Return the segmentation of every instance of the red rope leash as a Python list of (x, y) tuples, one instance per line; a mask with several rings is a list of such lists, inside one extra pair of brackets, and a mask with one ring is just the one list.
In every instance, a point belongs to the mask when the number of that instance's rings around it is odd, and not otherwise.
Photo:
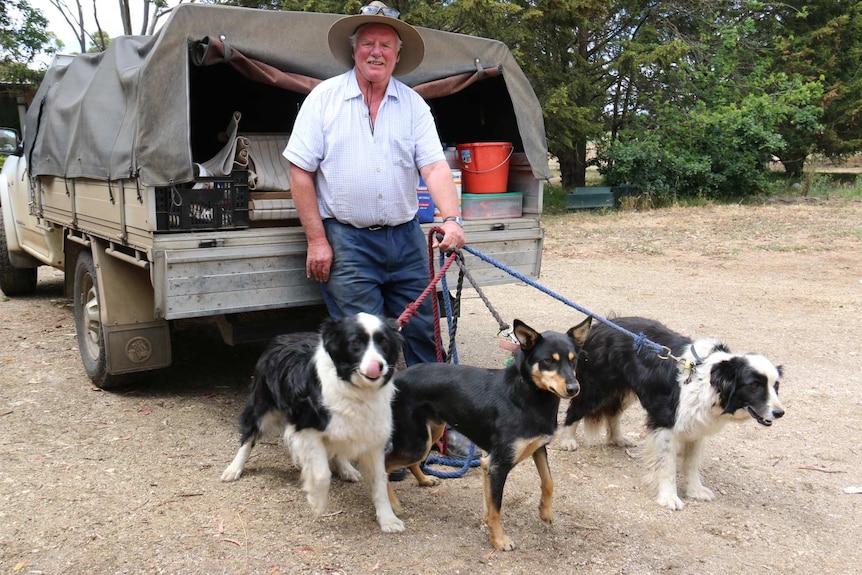
[[(444, 234), (442, 228), (435, 226), (428, 231), (428, 254), (430, 283), (415, 301), (407, 306), (396, 321), (400, 329), (418, 312), (418, 308), (427, 296), (434, 293), (435, 297), (432, 298), (433, 324), (436, 355), (438, 364), (443, 362), (443, 349), (441, 332), (439, 303), (435, 293), (437, 285), (447, 272), (449, 268), (459, 255), (456, 251), (451, 252), (444, 262), (439, 272), (435, 273), (433, 241), (436, 234)], [(437, 443), (441, 453), (448, 453), (448, 433), (445, 431)], [(440, 472), (436, 472), (423, 467), (427, 471), (438, 477)], [(459, 474), (463, 474), (467, 470), (466, 466)]]
[[(444, 233), (441, 227), (435, 226), (428, 231), (428, 247), (429, 275), (431, 282), (415, 301), (407, 306), (397, 320), (399, 328), (403, 327), (413, 316), (417, 315), (419, 307), (426, 297), (436, 290), (436, 286), (457, 257), (457, 253), (453, 252), (447, 258), (436, 276), (434, 271), (433, 242), (435, 233)], [(442, 350), (442, 337), (440, 333), (440, 323), (439, 304), (436, 297), (431, 300), (434, 319), (434, 335), (438, 363), (443, 361)]]

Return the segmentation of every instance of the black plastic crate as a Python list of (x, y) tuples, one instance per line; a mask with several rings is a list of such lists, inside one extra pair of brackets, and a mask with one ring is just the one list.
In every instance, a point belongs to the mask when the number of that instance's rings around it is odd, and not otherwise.
[(183, 231), (243, 228), (249, 226), (249, 212), (248, 171), (234, 171), (230, 176), (216, 177), (200, 177), (194, 182), (179, 185), (156, 188), (156, 222), (158, 231)]

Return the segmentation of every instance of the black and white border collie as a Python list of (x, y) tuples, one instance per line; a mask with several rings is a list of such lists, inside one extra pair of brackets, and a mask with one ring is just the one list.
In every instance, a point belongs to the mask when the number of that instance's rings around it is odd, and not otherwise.
[(725, 344), (711, 337), (694, 341), (675, 332), (656, 321), (639, 317), (618, 317), (610, 321), (636, 334), (642, 333), (653, 342), (668, 347), (678, 360), (661, 358), (653, 351), (646, 349), (635, 352), (631, 336), (603, 323), (594, 325), (584, 345), (583, 354), (577, 365), (577, 378), (582, 391), (569, 403), (564, 424), (557, 432), (557, 447), (566, 450), (576, 449), (575, 431), (580, 420), (585, 419), (585, 435), (588, 441), (596, 439), (603, 422), (607, 430), (606, 440), (614, 445), (629, 446), (633, 443), (622, 435), (619, 421), (623, 411), (637, 399), (646, 411), (647, 438), (644, 453), (648, 481), (657, 487), (656, 503), (673, 510), (683, 509), (684, 504), (676, 492), (676, 456), (680, 455), (687, 498), (711, 501), (716, 495), (702, 483), (700, 472), (705, 437), (716, 433), (729, 421), (744, 421), (751, 418), (765, 427), (785, 414), (777, 393), (782, 370), (760, 354), (732, 354)]
[[(395, 392), (391, 379), (401, 349), (402, 339), (395, 322), (364, 313), (351, 317), (324, 320), (318, 333), (292, 334), (275, 337), (258, 360), (246, 406), (240, 417), (241, 445), (234, 459), (221, 475), (222, 481), (235, 481), (239, 478), (257, 440), (268, 431), (283, 431), (284, 443), (289, 449), (295, 465), (300, 468), (304, 491), (315, 515), (319, 516), (326, 508), (331, 480), (331, 465), (344, 480), (357, 481), (362, 477), (368, 482), (379, 525), (384, 532), (401, 532), (405, 526), (394, 514), (387, 494), (388, 480), (384, 464), (384, 454), (392, 432), (391, 401)], [(350, 461), (355, 461), (359, 469), (354, 468)]]

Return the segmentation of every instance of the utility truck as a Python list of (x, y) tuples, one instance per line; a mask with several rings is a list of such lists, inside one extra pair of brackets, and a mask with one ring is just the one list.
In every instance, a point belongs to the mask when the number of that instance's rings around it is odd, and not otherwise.
[[(306, 240), (292, 203), (282, 152), (303, 99), (319, 81), (345, 71), (331, 55), (325, 39), (330, 25), (342, 16), (318, 13), (283, 12), (211, 5), (181, 4), (154, 36), (118, 36), (105, 52), (58, 58), (49, 68), (27, 113), (22, 143), (5, 161), (0, 179), (0, 288), (9, 298), (34, 292), (38, 266), (51, 266), (64, 272), (67, 297), (71, 297), (83, 366), (90, 379), (103, 389), (119, 384), (127, 374), (165, 367), (171, 363), (171, 323), (188, 319), (213, 319), (228, 344), (261, 339), (302, 326), (323, 308), (319, 286), (305, 275)], [(448, 148), (466, 142), (512, 142), (507, 191), (520, 196), (518, 213), (465, 221), (469, 245), (528, 277), (539, 277), (543, 239), (541, 223), (543, 181), (550, 177), (542, 113), (536, 95), (506, 45), (494, 40), (419, 28), (427, 48), (423, 63), (401, 79), (422, 95), (432, 108), (442, 143)], [(512, 281), (512, 276), (476, 257), (467, 260), (479, 286)], [(461, 167), (457, 154), (448, 157), (453, 170)]]

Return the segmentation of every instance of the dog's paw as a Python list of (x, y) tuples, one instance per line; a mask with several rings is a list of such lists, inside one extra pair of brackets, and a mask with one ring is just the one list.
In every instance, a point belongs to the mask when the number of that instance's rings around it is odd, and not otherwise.
[(686, 495), (691, 499), (703, 501), (713, 501), (716, 497), (714, 491), (701, 484), (697, 485), (688, 486), (686, 490)]
[(325, 512), (328, 502), (328, 489), (320, 488), (307, 490), (307, 500), (311, 507), (313, 515), (316, 517), (320, 517)]
[(362, 477), (360, 472), (354, 468), (344, 470), (338, 472), (338, 476), (344, 481), (353, 483), (357, 483), (361, 482)]
[(312, 509), (313, 517), (320, 517), (325, 512), (326, 508), (326, 501), (324, 500), (322, 501), (313, 497), (308, 494), (307, 499)]
[(382, 517), (378, 520), (381, 530), (385, 533), (394, 533), (403, 532), (405, 529), (403, 522), (394, 515)]
[(418, 485), (422, 487), (433, 487), (441, 484), (441, 480), (435, 476), (426, 474), (423, 471), (420, 465), (417, 463), (409, 466), (408, 468), (416, 480)]
[(356, 483), (361, 481), (361, 474), (350, 462), (339, 457), (334, 459), (335, 470), (338, 476), (344, 481)]
[(427, 476), (426, 475), (427, 479), (424, 483), (420, 484), (423, 487), (433, 487), (441, 485), (442, 481), (438, 478), (433, 476)]
[(494, 538), (493, 537), (491, 542), (495, 549), (503, 551), (511, 551), (515, 549), (515, 544), (507, 535), (503, 534), (500, 537)]
[(662, 506), (672, 510), (682, 510), (686, 504), (674, 493), (663, 493), (658, 496), (655, 501)]
[(577, 450), (579, 446), (578, 443), (574, 437), (566, 436), (558, 436), (555, 445), (559, 450), (568, 451), (573, 451)]
[(238, 480), (242, 474), (243, 468), (232, 465), (229, 465), (223, 472), (220, 479), (224, 482), (229, 482)]
[(609, 443), (618, 447), (625, 448), (635, 447), (637, 443), (631, 439), (625, 436), (620, 435), (609, 439)]
[(437, 486), (441, 484), (441, 480), (437, 477), (428, 475), (424, 475), (422, 479), (417, 478), (417, 482), (419, 486), (424, 487), (433, 487)]

